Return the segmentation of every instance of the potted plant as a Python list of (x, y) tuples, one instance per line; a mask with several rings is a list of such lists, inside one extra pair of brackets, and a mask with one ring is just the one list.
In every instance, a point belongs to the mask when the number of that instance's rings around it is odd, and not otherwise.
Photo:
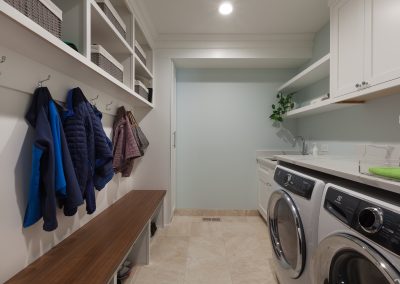
[(272, 113), (269, 117), (270, 119), (275, 121), (276, 122), (282, 122), (285, 114), (294, 108), (293, 94), (289, 94), (285, 95), (281, 92), (277, 94), (278, 103), (272, 105)]

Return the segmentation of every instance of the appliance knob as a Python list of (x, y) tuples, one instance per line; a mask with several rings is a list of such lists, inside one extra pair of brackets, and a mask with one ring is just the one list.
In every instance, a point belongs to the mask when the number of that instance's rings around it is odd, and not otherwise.
[(383, 224), (383, 213), (382, 209), (375, 207), (366, 207), (360, 211), (358, 217), (358, 221), (362, 229), (366, 232), (370, 234), (372, 234), (376, 233), (382, 228)]
[(285, 186), (289, 185), (291, 183), (292, 179), (292, 175), (291, 174), (287, 174), (286, 179)]

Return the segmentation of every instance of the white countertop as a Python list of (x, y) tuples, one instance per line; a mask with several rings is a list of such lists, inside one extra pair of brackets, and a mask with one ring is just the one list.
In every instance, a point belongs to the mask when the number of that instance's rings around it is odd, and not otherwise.
[(257, 162), (262, 164), (272, 169), (274, 169), (278, 163), (276, 158), (273, 156), (280, 155), (292, 155), (298, 153), (296, 154), (300, 153), (294, 150), (257, 150), (256, 153), (257, 159), (256, 157)]
[(276, 155), (273, 157), (278, 160), (296, 165), (342, 178), (365, 184), (379, 188), (395, 192), (400, 193), (400, 182), (380, 178), (359, 173), (359, 161), (355, 158), (335, 156), (319, 156), (315, 157), (313, 156), (291, 155)]

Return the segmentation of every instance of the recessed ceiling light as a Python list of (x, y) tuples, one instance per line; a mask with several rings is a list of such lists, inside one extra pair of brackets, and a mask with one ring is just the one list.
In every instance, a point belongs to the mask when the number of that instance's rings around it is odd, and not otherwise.
[(223, 15), (228, 15), (232, 13), (233, 9), (233, 5), (229, 2), (223, 2), (219, 7), (219, 13)]

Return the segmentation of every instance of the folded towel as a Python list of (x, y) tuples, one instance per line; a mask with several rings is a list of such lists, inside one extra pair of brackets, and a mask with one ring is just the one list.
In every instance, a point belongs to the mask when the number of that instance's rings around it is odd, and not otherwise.
[(372, 174), (384, 177), (393, 179), (400, 180), (400, 167), (372, 167), (374, 168), (369, 168), (369, 172)]

